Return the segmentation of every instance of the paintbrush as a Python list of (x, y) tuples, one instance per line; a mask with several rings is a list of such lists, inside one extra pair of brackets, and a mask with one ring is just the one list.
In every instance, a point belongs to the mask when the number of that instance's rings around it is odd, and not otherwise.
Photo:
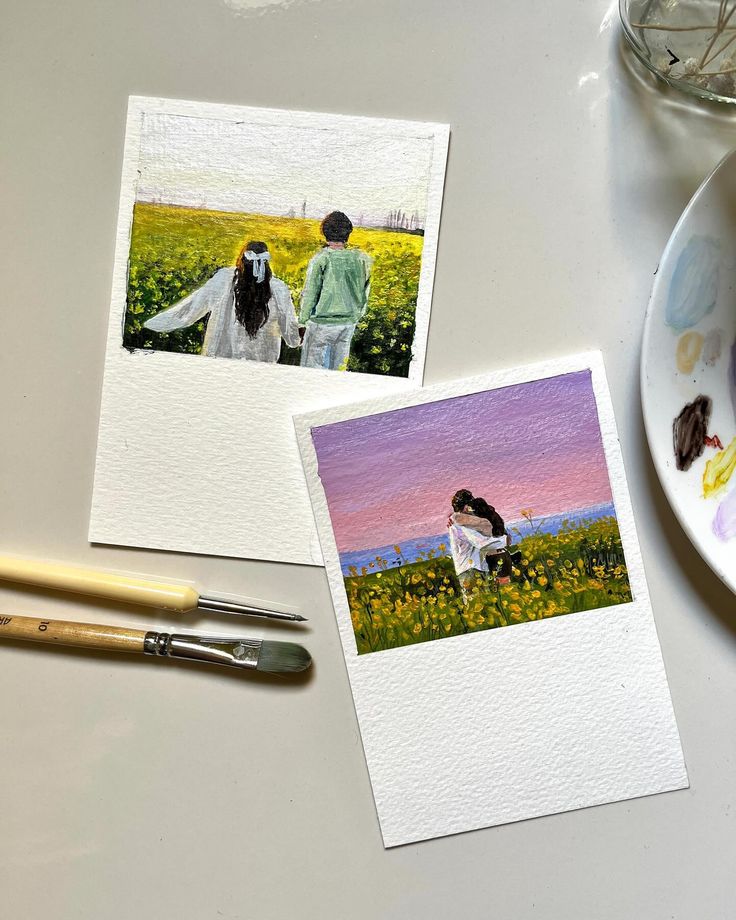
[(0, 639), (24, 640), (105, 651), (126, 652), (198, 661), (275, 674), (302, 672), (311, 666), (311, 657), (306, 649), (296, 643), (244, 638), (202, 636), (194, 634), (170, 634), (164, 632), (54, 620), (46, 620), (22, 616), (0, 616)]
[(306, 621), (303, 616), (250, 605), (228, 599), (201, 595), (192, 585), (165, 583), (138, 577), (33, 560), (27, 560), (6, 556), (0, 556), (0, 579), (124, 602), (184, 613), (196, 610), (207, 612), (227, 613), (286, 621)]

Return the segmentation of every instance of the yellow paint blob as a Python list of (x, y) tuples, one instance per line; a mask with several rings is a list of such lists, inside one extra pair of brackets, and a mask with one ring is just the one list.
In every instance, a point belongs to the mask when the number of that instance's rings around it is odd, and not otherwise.
[(727, 447), (718, 453), (706, 463), (703, 475), (703, 490), (705, 498), (717, 494), (725, 487), (736, 468), (736, 436)]
[(684, 374), (691, 374), (700, 356), (702, 350), (704, 339), (703, 335), (697, 332), (690, 331), (682, 335), (678, 341), (676, 353), (676, 358), (678, 370)]

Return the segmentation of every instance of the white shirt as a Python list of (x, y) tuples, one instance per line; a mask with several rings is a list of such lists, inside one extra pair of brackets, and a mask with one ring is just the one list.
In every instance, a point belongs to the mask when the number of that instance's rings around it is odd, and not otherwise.
[(202, 355), (234, 358), (275, 363), (280, 355), (282, 338), (291, 347), (297, 346), (300, 340), (296, 315), (288, 286), (275, 276), (270, 279), (271, 295), (269, 302), (269, 318), (252, 339), (236, 317), (232, 285), (235, 272), (235, 267), (219, 269), (213, 277), (201, 287), (175, 305), (144, 322), (146, 328), (159, 332), (168, 332), (191, 325), (210, 314), (202, 350)]
[(452, 524), (448, 530), (451, 552), (456, 572), (459, 575), (470, 569), (475, 569), (483, 572), (487, 571), (485, 557), (490, 552), (499, 552), (507, 547), (507, 538), (506, 533), (499, 537), (487, 536), (473, 529), (456, 524)]

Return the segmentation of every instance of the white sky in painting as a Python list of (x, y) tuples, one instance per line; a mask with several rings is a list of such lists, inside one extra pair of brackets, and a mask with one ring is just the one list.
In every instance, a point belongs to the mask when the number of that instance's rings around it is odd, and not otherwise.
[(139, 164), (138, 198), (209, 209), (285, 215), (292, 209), (299, 216), (305, 199), (307, 217), (321, 217), (334, 208), (344, 211), (356, 222), (383, 223), (388, 212), (399, 209), (410, 215), (416, 211), (423, 221), (425, 215), (432, 148), (432, 138), (393, 136), (388, 125), (385, 134), (348, 127), (341, 134), (324, 127), (305, 128), (292, 125), (267, 125), (164, 114), (146, 114), (143, 119)]

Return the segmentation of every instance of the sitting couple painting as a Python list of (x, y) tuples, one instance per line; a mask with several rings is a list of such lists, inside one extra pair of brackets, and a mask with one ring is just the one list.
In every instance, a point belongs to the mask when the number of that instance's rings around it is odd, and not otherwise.
[(453, 512), (448, 520), (449, 541), (454, 565), (464, 600), (468, 600), (471, 595), (487, 588), (489, 575), (495, 574), (497, 585), (509, 584), (512, 567), (512, 560), (508, 550), (510, 539), (506, 531), (505, 524), (498, 512), (482, 498), (476, 497), (467, 489), (461, 489), (452, 498)]
[(372, 260), (365, 252), (346, 246), (354, 225), (344, 213), (336, 211), (329, 214), (320, 225), (326, 246), (309, 261), (298, 320), (288, 286), (271, 272), (269, 247), (263, 242), (249, 242), (242, 250), (234, 267), (222, 268), (200, 288), (172, 307), (147, 320), (143, 326), (157, 332), (168, 332), (188, 326), (209, 315), (202, 351), (203, 355), (276, 363), (280, 356), (282, 339), (290, 347), (302, 346), (300, 366), (335, 370), (345, 368), (355, 327), (366, 310), (369, 295)]

